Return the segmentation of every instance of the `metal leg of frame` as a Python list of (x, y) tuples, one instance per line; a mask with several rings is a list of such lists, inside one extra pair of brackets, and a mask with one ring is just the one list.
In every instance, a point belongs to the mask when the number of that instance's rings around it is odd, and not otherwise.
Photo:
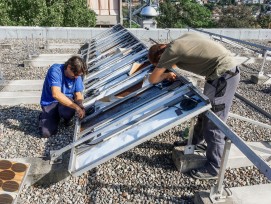
[(226, 195), (223, 195), (223, 191), (224, 185), (223, 186), (224, 177), (228, 160), (231, 146), (231, 141), (228, 139), (227, 138), (225, 144), (222, 158), (221, 163), (221, 165), (218, 176), (218, 181), (216, 185), (211, 188), (210, 197), (210, 198), (213, 203), (220, 202), (224, 202), (226, 198)]
[(259, 74), (259, 76), (262, 76), (264, 72), (263, 71), (264, 66), (266, 61), (267, 54), (267, 50), (264, 50), (263, 55), (263, 60), (261, 68)]
[(189, 134), (188, 141), (187, 145), (186, 145), (184, 150), (184, 154), (194, 154), (194, 151), (195, 147), (196, 146), (192, 145), (193, 134), (194, 132), (195, 118), (194, 116), (191, 120), (190, 125)]

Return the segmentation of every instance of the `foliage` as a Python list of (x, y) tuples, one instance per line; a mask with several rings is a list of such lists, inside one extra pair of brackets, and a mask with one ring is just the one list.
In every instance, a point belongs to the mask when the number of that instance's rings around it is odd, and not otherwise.
[(211, 17), (211, 12), (205, 7), (197, 3), (193, 0), (178, 0), (174, 3), (169, 0), (164, 1), (166, 2), (160, 4), (160, 16), (157, 17), (158, 25), (158, 27), (167, 28), (180, 28), (188, 26), (191, 27), (210, 27), (214, 25), (214, 23)]
[(95, 13), (90, 11), (86, 4), (86, 0), (66, 0), (65, 4), (66, 4), (65, 8), (64, 17), (64, 26), (69, 27), (67, 26), (73, 27), (71, 26), (80, 27), (90, 27), (95, 25), (96, 21)]
[(9, 17), (9, 9), (8, 5), (6, 1), (1, 0), (0, 3), (0, 11), (1, 15), (0, 20), (0, 25), (11, 25), (11, 21)]
[(1, 14), (0, 19), (0, 25), (15, 26), (58, 26), (83, 27), (90, 27), (95, 26), (96, 22), (96, 16), (94, 12), (87, 7), (86, 0), (0, 0), (0, 10)]
[(6, 10), (10, 25), (29, 26), (35, 26), (39, 25), (39, 22), (43, 21), (43, 19), (46, 14), (46, 7), (45, 0), (8, 0), (10, 1), (6, 1), (6, 2), (8, 9)]
[(254, 18), (252, 8), (244, 5), (239, 5), (235, 6), (231, 5), (232, 6), (229, 6), (222, 8), (222, 12), (218, 21), (218, 27), (225, 28), (255, 28), (257, 24), (256, 21), (255, 16)]
[(268, 26), (271, 26), (271, 14), (266, 14), (264, 15), (259, 15), (257, 20), (258, 24), (262, 27), (260, 28), (271, 28), (271, 27)]
[(64, 0), (53, 1), (51, 0), (46, 2), (47, 6), (47, 16), (45, 20), (46, 21), (41, 22), (41, 26), (51, 26), (58, 27), (65, 26), (63, 25), (64, 19), (64, 13), (65, 5)]

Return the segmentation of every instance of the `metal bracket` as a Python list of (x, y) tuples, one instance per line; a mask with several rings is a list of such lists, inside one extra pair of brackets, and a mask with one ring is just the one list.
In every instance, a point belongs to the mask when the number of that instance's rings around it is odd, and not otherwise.
[(225, 202), (227, 197), (233, 196), (232, 195), (232, 194), (230, 190), (226, 188), (224, 188), (224, 184), (221, 192), (217, 191), (217, 186), (212, 186), (210, 191), (210, 195), (209, 196), (213, 204), (214, 203), (218, 203)]
[(184, 149), (184, 154), (194, 154), (195, 146), (196, 145), (186, 145)]
[(50, 155), (52, 155), (49, 163), (51, 164), (55, 164), (62, 163), (63, 158), (62, 154), (58, 155), (57, 155), (54, 153), (58, 151), (55, 150), (51, 150), (50, 153)]

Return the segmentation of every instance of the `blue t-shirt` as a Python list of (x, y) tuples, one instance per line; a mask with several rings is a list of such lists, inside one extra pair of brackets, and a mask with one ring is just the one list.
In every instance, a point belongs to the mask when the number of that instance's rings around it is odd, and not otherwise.
[(70, 98), (74, 98), (74, 93), (83, 91), (83, 86), (82, 77), (80, 76), (76, 79), (71, 79), (65, 76), (64, 71), (64, 64), (53, 64), (49, 69), (46, 76), (43, 86), (43, 87), (40, 104), (43, 106), (45, 106), (49, 105), (54, 102), (59, 102), (53, 98), (51, 88), (52, 86), (56, 86), (61, 88), (61, 92)]

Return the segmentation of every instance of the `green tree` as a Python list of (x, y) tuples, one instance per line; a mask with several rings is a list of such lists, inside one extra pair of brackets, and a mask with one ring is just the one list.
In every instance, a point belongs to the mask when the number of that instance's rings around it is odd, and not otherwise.
[(64, 19), (63, 26), (68, 27), (90, 27), (95, 26), (96, 22), (96, 14), (88, 8), (87, 7), (86, 0), (66, 0), (65, 5), (66, 3), (64, 14)]
[(262, 27), (260, 28), (269, 28), (269, 27), (271, 24), (271, 14), (262, 14), (258, 16), (257, 21), (260, 26)]
[(54, 26), (87, 27), (91, 27), (96, 25), (96, 14), (91, 10), (87, 6), (87, 0), (0, 0), (0, 10), (1, 14), (0, 19), (0, 25), (19, 26)]
[(46, 4), (47, 4), (47, 15), (43, 22), (41, 22), (41, 26), (46, 26), (59, 27), (63, 26), (64, 18), (65, 5), (64, 0), (51, 0), (49, 1), (47, 0)]
[(8, 2), (7, 0), (9, 18), (12, 23), (11, 22), (12, 25), (27, 26), (36, 26), (40, 25), (40, 22), (45, 18), (46, 14), (46, 5), (45, 0), (9, 0)]
[(211, 17), (211, 11), (205, 7), (199, 4), (194, 0), (178, 0), (175, 2), (171, 2), (170, 0), (166, 0), (165, 2), (160, 4), (160, 14), (157, 18), (158, 23), (158, 27), (167, 28), (180, 28), (188, 26), (191, 27), (211, 27), (215, 24), (214, 23)]
[(255, 17), (253, 16), (253, 12), (251, 7), (243, 5), (234, 6), (232, 5), (230, 6), (225, 7), (222, 9), (222, 13), (218, 21), (218, 27), (225, 28), (252, 28), (256, 27), (257, 23)]
[(0, 0), (0, 11), (1, 15), (0, 20), (0, 25), (5, 26), (11, 25), (11, 21), (9, 15), (9, 9), (8, 5), (6, 1)]

